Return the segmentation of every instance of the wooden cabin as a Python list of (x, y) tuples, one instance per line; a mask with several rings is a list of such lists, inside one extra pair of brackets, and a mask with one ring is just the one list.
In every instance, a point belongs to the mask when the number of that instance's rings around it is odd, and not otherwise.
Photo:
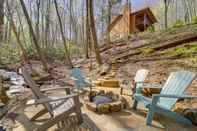
[(123, 14), (121, 14), (117, 16), (112, 20), (111, 24), (107, 28), (110, 33), (111, 40), (118, 39), (125, 37), (135, 32), (142, 32), (144, 31), (150, 26), (157, 22), (157, 21), (150, 8), (148, 7), (131, 13), (131, 10), (128, 5), (126, 5), (123, 10)]

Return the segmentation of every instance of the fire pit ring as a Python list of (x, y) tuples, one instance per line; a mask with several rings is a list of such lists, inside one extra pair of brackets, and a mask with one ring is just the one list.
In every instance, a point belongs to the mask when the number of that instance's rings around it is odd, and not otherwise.
[(115, 94), (112, 92), (106, 92), (102, 90), (103, 91), (91, 91), (88, 96), (88, 98), (85, 102), (86, 107), (90, 110), (96, 112), (100, 114), (105, 114), (114, 112), (118, 112), (125, 108), (126, 108), (127, 102), (125, 98), (119, 95)]

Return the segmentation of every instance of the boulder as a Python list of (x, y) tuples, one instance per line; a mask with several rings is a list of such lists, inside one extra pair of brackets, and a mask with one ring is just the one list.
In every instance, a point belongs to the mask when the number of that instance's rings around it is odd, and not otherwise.
[(110, 111), (113, 112), (117, 112), (121, 110), (121, 103), (122, 105), (121, 101), (116, 101), (118, 102), (114, 102), (110, 104), (111, 106)]
[(107, 114), (105, 113), (110, 113), (110, 104), (102, 104), (98, 105), (97, 109), (98, 113), (103, 114), (101, 113)]
[(96, 104), (95, 104), (91, 102), (86, 102), (86, 105), (87, 109), (92, 110), (90, 111), (96, 112), (97, 111), (97, 107)]
[(7, 81), (11, 79), (10, 78), (8, 74), (7, 74), (5, 70), (1, 69), (0, 70), (0, 77), (1, 77), (3, 81)]
[(111, 69), (111, 65), (109, 64), (103, 64), (100, 69), (100, 75), (103, 76), (101, 75), (106, 75), (110, 70)]

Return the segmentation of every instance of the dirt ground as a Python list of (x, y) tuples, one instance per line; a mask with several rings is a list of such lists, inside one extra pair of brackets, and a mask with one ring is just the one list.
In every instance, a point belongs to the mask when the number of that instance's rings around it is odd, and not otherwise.
[[(94, 131), (196, 131), (197, 127), (193, 126), (184, 126), (177, 123), (164, 117), (159, 116), (156, 116), (152, 126), (147, 126), (145, 123), (145, 116), (147, 111), (140, 105), (138, 110), (136, 111), (133, 110), (129, 108), (130, 109), (125, 109), (120, 112), (107, 114), (98, 114), (89, 110), (83, 105), (82, 110), (84, 115), (84, 119), (85, 123), (90, 123), (95, 126)], [(20, 118), (19, 116), (19, 120), (15, 125), (13, 131), (27, 131), (32, 128), (34, 128), (34, 125), (24, 122), (27, 118), (25, 116), (21, 116)], [(26, 109), (25, 110), (25, 114), (29, 117), (31, 116), (40, 109), (42, 109), (42, 106), (39, 106), (35, 107), (30, 107)], [(117, 89), (105, 88), (105, 90), (109, 91), (109, 90), (114, 92), (116, 93), (120, 92), (119, 91), (118, 87)], [(132, 104), (130, 97), (125, 95), (125, 98)], [(55, 95), (59, 96), (63, 95), (62, 92), (56, 92)], [(130, 92), (128, 91), (124, 91), (129, 94)], [(101, 87), (100, 87), (96, 89), (101, 89)], [(53, 96), (54, 94), (49, 94)], [(102, 86), (102, 90), (104, 89)], [(51, 131), (53, 130), (52, 128)]]
[[(95, 126), (94, 131), (196, 131), (197, 127), (193, 126), (187, 126), (181, 125), (167, 118), (160, 116), (156, 115), (155, 119), (152, 126), (147, 126), (145, 123), (145, 119), (147, 110), (142, 106), (140, 105), (138, 110), (136, 112), (130, 108), (122, 110), (121, 112), (106, 114), (98, 114), (90, 111), (83, 105), (82, 109), (84, 116), (84, 120), (87, 124), (89, 122)], [(143, 68), (150, 69), (150, 74), (147, 82), (164, 82), (171, 71), (176, 70), (181, 68), (179, 67), (169, 66), (162, 63), (156, 62), (144, 62), (132, 64), (128, 63), (118, 69), (115, 76), (118, 80), (127, 79), (131, 80), (135, 74), (138, 69)], [(13, 125), (13, 131), (28, 131), (35, 128), (35, 126), (27, 122), (27, 117), (33, 116), (37, 111), (43, 108), (42, 106), (38, 106), (34, 107), (27, 107), (23, 113), (27, 115), (20, 115), (20, 116), (14, 125), (12, 121), (6, 122)], [(69, 81), (70, 70), (63, 65), (54, 67), (53, 73), (55, 78), (46, 84), (51, 86), (62, 83), (64, 81)], [(117, 94), (119, 94), (120, 89), (118, 88), (97, 87), (97, 89), (102, 90), (112, 91)], [(130, 107), (131, 107), (132, 103), (131, 96), (127, 96), (132, 93), (128, 90), (125, 90), (125, 95), (124, 96), (128, 102)], [(188, 91), (196, 89), (196, 80)], [(59, 96), (63, 95), (62, 92), (55, 92), (55, 96)], [(82, 68), (85, 73), (89, 73), (86, 66)], [(37, 68), (40, 69), (40, 67)]]

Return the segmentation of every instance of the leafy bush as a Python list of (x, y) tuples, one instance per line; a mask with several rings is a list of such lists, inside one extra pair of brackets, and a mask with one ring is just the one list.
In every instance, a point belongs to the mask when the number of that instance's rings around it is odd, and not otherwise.
[(60, 46), (56, 47), (50, 47), (43, 49), (47, 58), (47, 59), (52, 60), (64, 60), (65, 58), (65, 51), (63, 46)]
[(197, 24), (197, 16), (193, 18), (192, 22), (195, 24)]
[(29, 58), (34, 59), (38, 58), (37, 57), (37, 53), (33, 45), (31, 45), (31, 44), (27, 46), (26, 49), (27, 53)]
[(151, 25), (152, 26), (149, 26), (147, 30), (150, 32), (155, 32), (155, 26)]
[(176, 28), (180, 27), (186, 24), (181, 20), (177, 20), (173, 25), (173, 26), (171, 27)]
[(164, 54), (172, 56), (192, 56), (192, 54), (197, 52), (197, 44), (196, 46), (197, 42), (196, 44), (194, 42), (194, 45), (187, 45), (179, 47), (177, 47), (173, 49), (171, 49), (163, 53)]
[(144, 48), (140, 49), (140, 50), (144, 56), (147, 56), (153, 53), (154, 53), (154, 49), (152, 48)]
[(20, 52), (18, 48), (14, 45), (8, 44), (2, 44), (0, 47), (0, 64), (3, 65), (12, 64), (16, 63), (20, 61)]
[[(20, 62), (21, 58), (21, 52), (19, 48), (15, 45), (11, 44), (2, 44), (0, 47), (0, 65), (5, 65), (12, 64)], [(52, 60), (52, 61), (56, 60), (60, 60), (61, 61), (65, 59), (65, 49), (63, 45), (58, 43), (57, 42), (55, 46), (49, 46), (46, 48), (42, 48), (42, 51), (45, 55), (48, 60)], [(38, 54), (34, 46), (30, 44), (28, 44), (25, 49), (26, 49), (28, 56), (31, 59), (39, 59)], [(74, 56), (79, 56), (81, 55), (83, 50), (77, 46), (69, 44), (69, 50), (71, 57)]]

